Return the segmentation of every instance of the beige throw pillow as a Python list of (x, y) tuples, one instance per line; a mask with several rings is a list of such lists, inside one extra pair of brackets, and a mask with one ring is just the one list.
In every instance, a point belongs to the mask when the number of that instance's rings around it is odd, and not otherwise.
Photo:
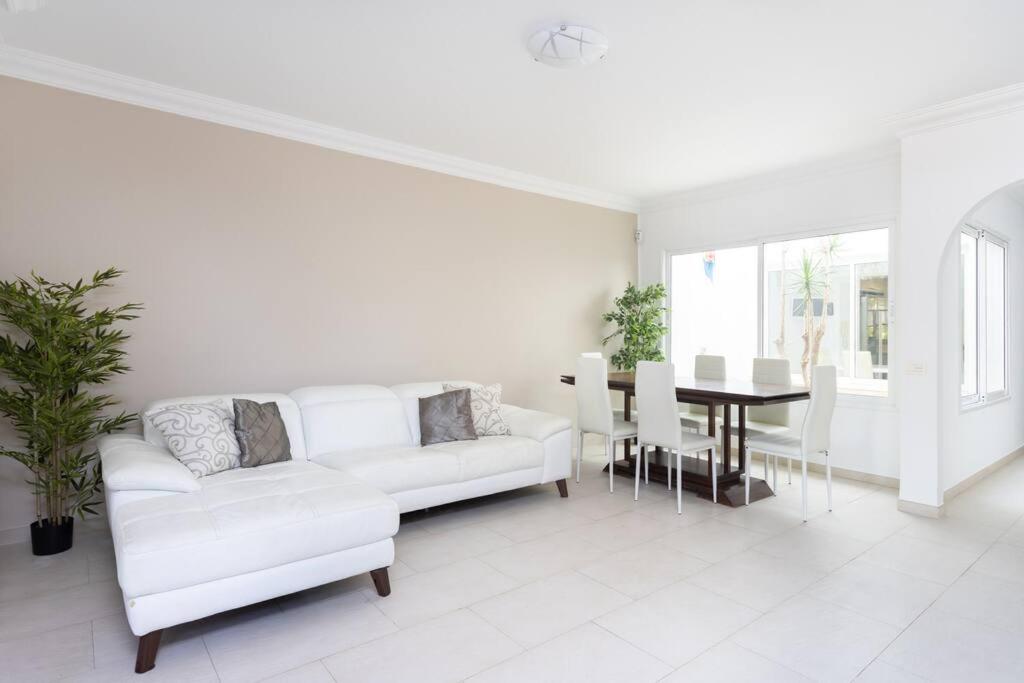
[(144, 416), (162, 435), (172, 454), (188, 468), (197, 479), (240, 466), (241, 452), (235, 433), (231, 410), (220, 400), (204, 404), (185, 404), (166, 406), (152, 410)]
[(455, 389), (468, 388), (470, 392), (470, 402), (473, 418), (473, 422), (477, 436), (502, 436), (509, 435), (511, 431), (501, 415), (501, 402), (502, 384), (495, 384), (486, 386), (475, 384), (456, 384), (442, 383), (442, 389), (447, 392)]

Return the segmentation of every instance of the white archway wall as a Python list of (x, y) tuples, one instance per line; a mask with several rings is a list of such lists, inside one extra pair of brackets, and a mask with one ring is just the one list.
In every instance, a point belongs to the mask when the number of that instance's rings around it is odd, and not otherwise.
[(985, 200), (967, 217), (970, 222), (999, 234), (1008, 240), (1007, 322), (1009, 333), (1007, 350), (1010, 399), (965, 411), (960, 410), (959, 392), (960, 380), (959, 258), (960, 252), (959, 229), (953, 229), (946, 246), (939, 274), (939, 347), (940, 423), (941, 427), (940, 460), (942, 488), (947, 491), (1021, 447), (1024, 442), (1024, 362), (1024, 340), (1020, 333), (1024, 326), (1024, 262), (1024, 207), (1005, 189)]
[[(906, 136), (901, 143), (901, 221), (895, 258), (899, 289), (897, 316), (903, 353), (899, 399), (901, 501), (938, 509), (943, 503), (943, 491), (984, 468), (978, 465), (998, 448), (992, 439), (981, 449), (969, 439), (1008, 429), (1002, 411), (991, 405), (971, 415), (958, 412), (959, 378), (951, 374), (958, 366), (955, 347), (959, 338), (947, 314), (940, 322), (940, 297), (949, 278), (950, 256), (947, 251), (951, 235), (967, 214), (993, 191), (1024, 178), (1024, 109)], [(966, 447), (982, 453), (977, 459), (961, 457)], [(1021, 412), (1016, 397), (1004, 410)], [(947, 443), (947, 437), (955, 431), (957, 441)], [(1012, 447), (988, 462), (1008, 454)]]

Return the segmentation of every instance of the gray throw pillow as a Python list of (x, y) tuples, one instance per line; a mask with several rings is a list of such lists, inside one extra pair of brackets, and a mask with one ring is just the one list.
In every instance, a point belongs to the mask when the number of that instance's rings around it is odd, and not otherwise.
[(289, 438), (278, 407), (276, 403), (270, 402), (261, 404), (250, 400), (233, 399), (234, 429), (241, 454), (241, 467), (255, 467), (291, 459)]
[(419, 399), (419, 415), (422, 446), (438, 443), (465, 440), (477, 440), (477, 435), (474, 426), (469, 389), (460, 389)]

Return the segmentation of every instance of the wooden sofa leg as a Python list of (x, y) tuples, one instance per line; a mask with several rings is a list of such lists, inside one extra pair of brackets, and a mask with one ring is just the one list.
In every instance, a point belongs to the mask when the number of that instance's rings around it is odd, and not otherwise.
[(564, 498), (568, 497), (568, 491), (567, 486), (566, 479), (560, 479), (555, 482), (559, 492), (560, 497)]
[(371, 570), (370, 574), (376, 589), (379, 596), (384, 597), (389, 596), (391, 591), (388, 571), (388, 567), (380, 568), (379, 569)]
[(135, 672), (139, 674), (147, 672), (154, 668), (156, 656), (159, 646), (162, 633), (162, 628), (139, 637)]

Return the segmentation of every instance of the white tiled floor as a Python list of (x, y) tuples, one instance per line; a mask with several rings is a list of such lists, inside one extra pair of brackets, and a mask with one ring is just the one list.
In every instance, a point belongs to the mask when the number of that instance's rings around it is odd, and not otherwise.
[(850, 681), (1024, 681), (1024, 502), (1024, 458), (950, 502), (946, 519), (928, 520), (897, 512), (895, 491), (848, 480), (836, 480), (836, 511), (825, 511), (824, 481), (811, 475), (811, 521), (801, 524), (798, 475), (791, 486), (780, 482), (778, 496), (743, 509), (729, 509), (686, 495), (682, 517), (675, 515), (675, 499), (660, 484), (642, 488), (639, 502), (632, 501), (632, 482), (619, 478), (611, 496), (597, 456), (588, 459), (581, 485), (570, 482), (570, 498), (561, 500), (552, 484), (407, 516), (397, 537), (391, 596), (379, 599), (365, 575), (176, 628), (166, 632), (154, 671), (139, 677), (132, 672), (136, 642), (125, 622), (108, 533), (101, 519), (80, 525), (74, 550), (58, 556), (34, 559), (25, 545), (0, 546), (0, 681), (434, 681)]

